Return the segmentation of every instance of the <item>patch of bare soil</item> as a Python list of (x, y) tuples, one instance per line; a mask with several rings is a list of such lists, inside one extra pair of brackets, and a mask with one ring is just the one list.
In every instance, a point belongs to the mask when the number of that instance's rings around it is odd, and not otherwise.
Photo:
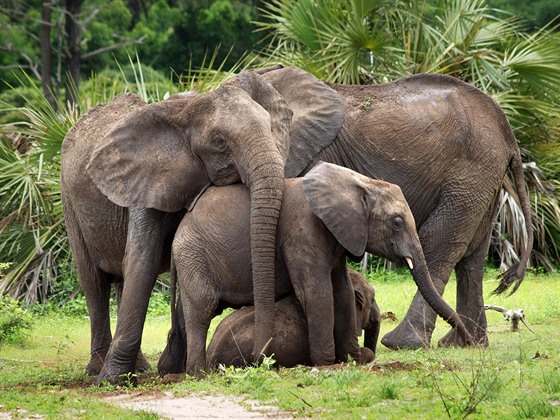
[(183, 397), (178, 397), (169, 392), (156, 395), (152, 392), (148, 393), (140, 391), (105, 397), (104, 401), (124, 407), (154, 413), (162, 418), (171, 419), (269, 419), (292, 419), (288, 414), (280, 413), (276, 407), (265, 406), (259, 405), (255, 402), (243, 400), (239, 398), (228, 396), (199, 396), (194, 394)]

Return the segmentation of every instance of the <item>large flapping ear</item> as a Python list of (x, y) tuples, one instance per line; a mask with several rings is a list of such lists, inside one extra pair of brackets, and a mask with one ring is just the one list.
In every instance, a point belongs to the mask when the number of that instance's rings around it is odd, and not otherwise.
[[(193, 158), (186, 140), (179, 129), (170, 123), (159, 103), (155, 105), (147, 105), (130, 113), (112, 128), (101, 141), (100, 145), (94, 150), (87, 168), (88, 173), (98, 188), (113, 202), (124, 207), (140, 207), (153, 208), (168, 212), (178, 211), (185, 206), (189, 189), (195, 181), (189, 175), (194, 171), (193, 165), (199, 165)], [(177, 106), (186, 106), (186, 99), (171, 102)], [(166, 104), (169, 109), (170, 104)]]
[(276, 142), (278, 150), (285, 163), (287, 161), (290, 145), (290, 134), (293, 112), (285, 100), (270, 83), (257, 73), (249, 71), (244, 71), (238, 76), (239, 86), (247, 92), (253, 100), (263, 107), (269, 114), (272, 134)]
[(272, 84), (287, 102), (294, 114), (292, 120), (289, 156), (285, 170), (285, 176), (289, 178), (298, 176), (307, 166), (317, 153), (333, 142), (343, 124), (346, 111), (346, 105), (344, 99), (335, 91), (314, 76), (296, 67), (288, 67), (266, 72), (262, 77)]
[(351, 170), (337, 165), (321, 162), (303, 177), (303, 190), (306, 197), (314, 214), (319, 217), (341, 245), (353, 255), (360, 256), (365, 252), (367, 241), (367, 216), (365, 195), (366, 191), (360, 178), (362, 176)]

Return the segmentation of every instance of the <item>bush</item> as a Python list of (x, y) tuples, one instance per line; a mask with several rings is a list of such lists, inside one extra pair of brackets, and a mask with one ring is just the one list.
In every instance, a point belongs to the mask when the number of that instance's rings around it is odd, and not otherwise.
[(10, 297), (6, 296), (0, 296), (0, 344), (17, 341), (23, 339), (32, 326), (32, 315), (20, 307), (18, 302)]

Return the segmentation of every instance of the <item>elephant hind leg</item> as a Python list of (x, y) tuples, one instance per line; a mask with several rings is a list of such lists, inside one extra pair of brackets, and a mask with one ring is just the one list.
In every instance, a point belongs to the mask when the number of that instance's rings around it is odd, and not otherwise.
[(90, 360), (85, 369), (86, 373), (90, 375), (98, 375), (102, 368), (112, 340), (110, 325), (110, 319), (109, 306), (111, 286), (113, 276), (102, 271), (95, 263), (90, 254), (79, 226), (78, 220), (70, 203), (63, 197), (64, 213), (69, 241), (78, 273), (80, 283), (83, 289), (89, 314), (91, 335)]
[[(484, 309), (483, 290), (483, 282), (484, 266), (488, 252), (493, 223), (497, 210), (498, 199), (489, 209), (477, 231), (479, 241), (474, 250), (458, 262), (455, 268), (457, 280), (457, 304), (456, 308), (466, 327), (473, 337), (478, 345), (484, 346), (488, 345), (486, 313)], [(463, 341), (453, 329), (438, 341), (440, 346), (464, 346)]]

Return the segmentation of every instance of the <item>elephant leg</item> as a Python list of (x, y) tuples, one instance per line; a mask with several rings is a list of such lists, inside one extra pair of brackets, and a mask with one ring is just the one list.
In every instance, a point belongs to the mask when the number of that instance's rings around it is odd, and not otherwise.
[(114, 337), (103, 367), (98, 378), (98, 384), (106, 380), (113, 384), (123, 379), (123, 375), (135, 372), (150, 295), (158, 275), (163, 245), (163, 217), (161, 212), (151, 209), (137, 208), (129, 210), (129, 223), (126, 250), (123, 266), (124, 279), (121, 302), (118, 312), (117, 325)]
[(336, 357), (334, 335), (334, 306), (333, 289), (331, 281), (331, 269), (326, 267), (320, 267), (320, 263), (311, 268), (306, 267), (310, 264), (296, 263), (289, 265), (289, 272), (297, 298), (301, 305), (305, 314), (308, 326), (310, 359), (312, 364), (318, 366), (335, 364)]
[[(466, 199), (459, 197), (442, 197), (437, 207), (420, 227), (419, 234), (426, 260), (427, 265), (435, 287), (442, 295), (454, 266), (458, 263), (465, 253), (469, 243), (479, 225), (480, 220), (469, 220), (465, 217), (461, 218), (456, 215), (473, 214), (478, 214), (473, 203), (472, 210), (461, 205)], [(430, 346), (431, 338), (435, 325), (436, 315), (418, 290), (404, 318), (398, 326), (382, 338), (381, 343), (390, 349), (415, 349)]]
[(348, 275), (348, 271), (346, 267), (346, 263), (344, 260), (344, 264), (340, 264), (333, 269), (332, 276), (334, 303), (334, 329), (335, 351), (337, 361), (342, 362), (348, 362), (348, 355), (359, 362), (361, 358), (361, 354), (358, 342), (358, 337), (354, 290)]
[[(492, 232), (492, 227), (498, 207), (498, 200), (496, 199), (493, 206), (489, 209), (478, 230), (482, 237), (475, 249), (462, 259), (458, 263), (455, 268), (457, 280), (457, 304), (456, 308), (457, 312), (461, 317), (467, 329), (471, 334), (477, 344), (484, 346), (488, 346), (487, 323), (483, 295), (483, 282), (484, 266), (488, 252), (490, 240)], [(458, 335), (455, 330), (451, 329), (445, 336), (441, 338), (438, 344), (441, 346), (464, 346), (463, 340)]]
[(87, 375), (98, 375), (102, 368), (111, 344), (110, 314), (109, 309), (111, 286), (111, 276), (96, 268), (91, 269), (87, 275), (78, 267), (81, 284), (84, 290), (90, 320), (91, 340), (91, 347), (90, 360), (85, 369)]
[[(143, 354), (141, 350), (139, 350), (138, 355), (136, 361), (136, 372), (140, 372), (139, 373), (147, 371), (151, 368), (149, 363)], [(117, 308), (119, 308), (121, 304), (123, 287), (123, 280), (120, 276), (114, 283), (116, 295), (117, 304)]]
[(212, 320), (216, 313), (219, 304), (218, 294), (206, 285), (203, 290), (193, 291), (192, 296), (183, 296), (183, 309), (185, 316), (185, 324), (187, 347), (187, 355), (186, 370), (187, 374), (192, 375), (199, 379), (202, 377), (202, 373), (206, 367), (206, 345), (209, 327)]
[(63, 199), (67, 231), (79, 277), (80, 283), (83, 288), (89, 315), (91, 335), (90, 360), (85, 369), (86, 373), (90, 375), (98, 375), (102, 368), (112, 340), (110, 325), (110, 317), (109, 308), (111, 285), (111, 276), (98, 268), (90, 255), (79, 227), (78, 221), (72, 206), (67, 200)]
[(167, 344), (159, 359), (157, 367), (159, 375), (163, 376), (169, 373), (174, 374), (184, 373), (186, 365), (186, 356), (187, 346), (183, 305), (181, 300), (180, 289), (177, 292), (177, 301), (173, 310), (172, 316), (174, 320), (172, 323), (172, 327), (168, 334)]

